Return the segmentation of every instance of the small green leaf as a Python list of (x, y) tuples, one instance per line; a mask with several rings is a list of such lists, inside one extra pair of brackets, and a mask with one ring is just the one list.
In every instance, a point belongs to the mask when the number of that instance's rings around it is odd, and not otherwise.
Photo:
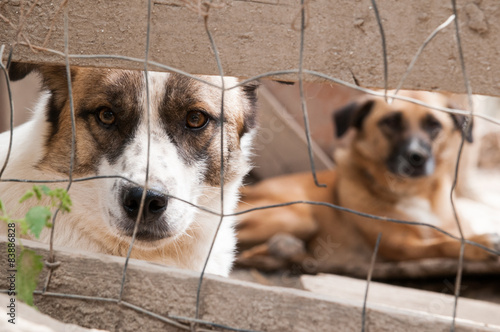
[(65, 196), (61, 202), (62, 203), (61, 208), (62, 208), (64, 212), (70, 212), (71, 210), (72, 202), (69, 196)]
[(31, 232), (37, 239), (45, 226), (51, 216), (51, 212), (49, 208), (41, 206), (35, 206), (28, 211), (26, 215), (26, 221)]
[(36, 186), (33, 187), (33, 192), (34, 192), (38, 200), (41, 200), (42, 196), (42, 191), (41, 193), (40, 187)]
[(72, 202), (69, 195), (65, 189), (59, 188), (54, 191), (55, 197), (57, 197), (59, 200), (61, 204), (60, 205), (60, 209), (64, 212), (70, 212), (70, 207), (72, 206)]
[(17, 264), (17, 277), (16, 282), (17, 298), (31, 306), (33, 306), (33, 292), (37, 287), (39, 275), (43, 268), (42, 256), (38, 255), (32, 250), (25, 249), (20, 252)]
[(20, 227), (21, 234), (26, 235), (28, 233), (29, 227), (29, 226), (25, 219), (21, 219), (16, 221), (18, 223)]
[(0, 199), (0, 211), (4, 214), (6, 214), (5, 208), (3, 203)]
[(20, 200), (19, 203), (22, 203), (28, 199), (34, 196), (34, 192), (33, 191), (29, 191), (25, 193)]
[(43, 185), (42, 184), (41, 189), (46, 195), (50, 195), (51, 191), (51, 189), (45, 185)]

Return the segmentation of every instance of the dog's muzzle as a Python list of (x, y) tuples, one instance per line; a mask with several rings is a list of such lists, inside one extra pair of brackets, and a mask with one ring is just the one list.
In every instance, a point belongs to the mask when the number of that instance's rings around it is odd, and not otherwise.
[(392, 154), (389, 157), (387, 162), (389, 171), (395, 174), (406, 177), (418, 177), (433, 174), (435, 166), (430, 144), (429, 145), (422, 140), (417, 138), (413, 138), (395, 147)]
[[(154, 190), (148, 190), (145, 194), (144, 203), (136, 237), (141, 240), (157, 240), (168, 236), (168, 226), (165, 221), (164, 214), (168, 205), (168, 196)], [(122, 190), (121, 197), (121, 201), (122, 207), (127, 217), (123, 219), (121, 225), (128, 235), (132, 235), (133, 229), (139, 213), (141, 202), (144, 192), (143, 187), (127, 187)]]

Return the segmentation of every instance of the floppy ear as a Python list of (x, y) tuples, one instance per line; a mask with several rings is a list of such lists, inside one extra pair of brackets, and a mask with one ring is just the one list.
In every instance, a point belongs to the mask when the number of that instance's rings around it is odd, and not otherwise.
[[(466, 140), (471, 143), (473, 142), (473, 136), (472, 132), (473, 126), (473, 120), (472, 116), (469, 121), (469, 118), (470, 117), (463, 115), (450, 113), (451, 116), (455, 127), (457, 129), (463, 133)], [(453, 101), (449, 101), (447, 107), (453, 109), (462, 109), (464, 108), (454, 102)], [(469, 126), (468, 123), (470, 120), (470, 124)]]
[(470, 118), (467, 116), (456, 114), (454, 114), (450, 113), (450, 114), (452, 118), (456, 129), (457, 129), (461, 131), (465, 138), (469, 143), (473, 143), (473, 136), (472, 132), (473, 126), (473, 119), (472, 117)]
[(251, 81), (253, 82), (246, 83), (246, 84), (242, 86), (242, 89), (248, 99), (251, 101), (252, 107), (255, 107), (255, 104), (257, 100), (257, 96), (256, 91), (259, 86), (260, 86), (260, 82), (256, 81)]
[[(67, 89), (67, 85), (66, 70), (65, 66), (57, 65), (40, 65), (16, 62), (12, 62), (8, 68), (9, 72), (9, 77), (11, 81), (21, 80), (29, 74), (34, 71), (40, 74), (43, 81), (44, 87), (52, 91), (58, 90)], [(72, 78), (75, 72), (74, 67), (71, 71)]]
[[(20, 80), (30, 73), (34, 71), (39, 74), (42, 80), (43, 89), (47, 89), (51, 92), (50, 107), (51, 110), (60, 110), (68, 99), (68, 85), (66, 71), (66, 67), (59, 65), (40, 65), (14, 62), (9, 65), (9, 76), (12, 81)], [(57, 119), (57, 112), (49, 112), (49, 118)], [(77, 69), (71, 68), (72, 79), (75, 76)]]
[(253, 81), (242, 86), (242, 90), (249, 103), (249, 108), (245, 110), (243, 127), (239, 134), (241, 138), (241, 136), (246, 133), (253, 129), (257, 126), (257, 93), (256, 91), (260, 84), (258, 81)]
[(375, 105), (375, 101), (371, 99), (361, 102), (355, 102), (351, 103), (344, 107), (339, 110), (335, 111), (333, 115), (333, 119), (337, 138), (339, 138), (344, 135), (351, 126), (357, 129), (361, 129), (365, 118), (371, 111)]
[(37, 66), (33, 64), (24, 63), (12, 62), (8, 68), (9, 78), (11, 81), (15, 81), (20, 80), (27, 76), (30, 73), (37, 68)]

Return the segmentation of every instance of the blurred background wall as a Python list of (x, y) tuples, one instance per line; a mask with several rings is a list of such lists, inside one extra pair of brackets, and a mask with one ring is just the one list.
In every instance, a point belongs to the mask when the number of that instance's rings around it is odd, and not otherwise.
[[(11, 88), (13, 97), (15, 113), (14, 114), (14, 126), (18, 125), (26, 121), (29, 117), (32, 109), (38, 97), (40, 89), (40, 83), (38, 77), (35, 75), (29, 75), (24, 79), (17, 82), (11, 82)], [(1, 75), (0, 80), (0, 132), (6, 131), (9, 128), (10, 112), (9, 100), (7, 86), (4, 75)]]

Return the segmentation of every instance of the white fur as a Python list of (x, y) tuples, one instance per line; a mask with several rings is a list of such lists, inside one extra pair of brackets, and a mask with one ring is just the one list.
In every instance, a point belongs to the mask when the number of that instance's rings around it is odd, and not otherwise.
[[(429, 224), (438, 227), (443, 227), (442, 223), (440, 219), (432, 210), (431, 205), (429, 201), (425, 199), (417, 197), (413, 197), (409, 198), (404, 198), (400, 200), (396, 206), (396, 209), (408, 216), (412, 216), (412, 220), (407, 220)], [(431, 229), (427, 227), (418, 227), (423, 239), (430, 239)]]

